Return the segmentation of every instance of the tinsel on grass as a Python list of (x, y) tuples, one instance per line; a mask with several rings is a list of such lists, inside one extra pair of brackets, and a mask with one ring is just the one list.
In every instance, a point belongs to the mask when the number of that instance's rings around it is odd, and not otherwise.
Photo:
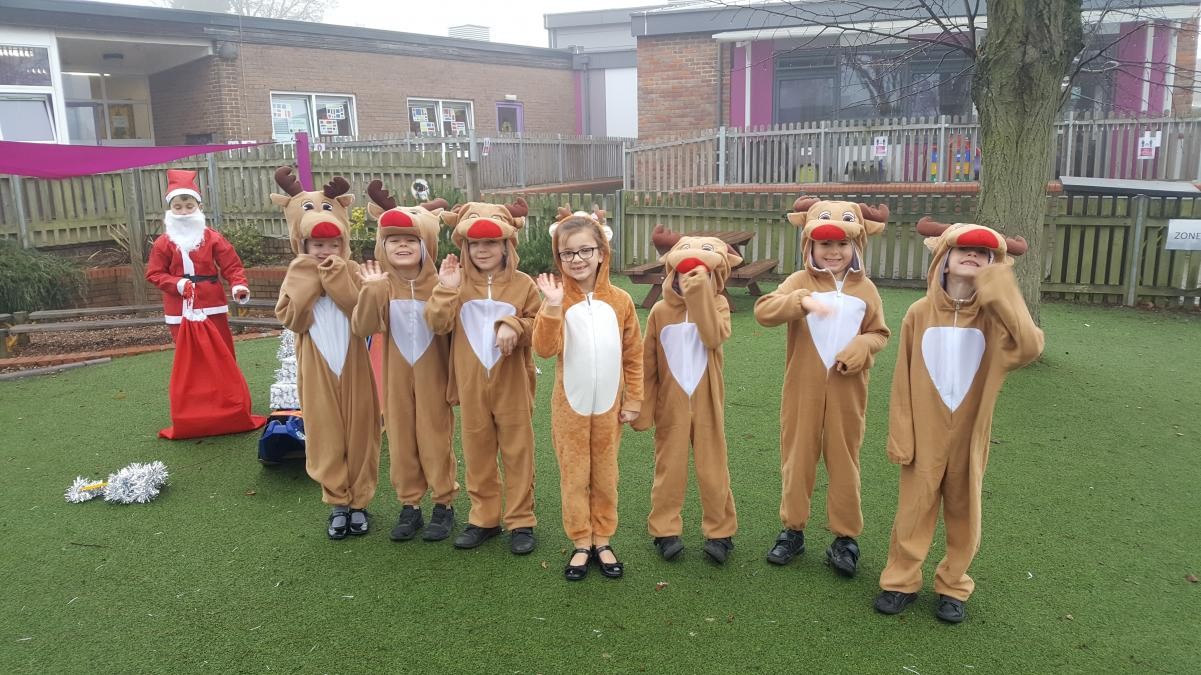
[(71, 503), (79, 503), (90, 500), (102, 494), (106, 501), (125, 504), (149, 502), (158, 496), (169, 475), (166, 467), (160, 460), (144, 464), (135, 462), (110, 475), (105, 481), (95, 481), (81, 476), (76, 478), (65, 493), (66, 500)]

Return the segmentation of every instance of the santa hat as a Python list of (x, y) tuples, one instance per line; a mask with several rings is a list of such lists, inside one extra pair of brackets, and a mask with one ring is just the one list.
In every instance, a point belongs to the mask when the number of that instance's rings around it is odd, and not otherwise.
[(174, 169), (167, 169), (168, 182), (165, 200), (168, 204), (175, 197), (181, 195), (188, 195), (194, 197), (198, 203), (202, 200), (196, 181), (197, 171)]

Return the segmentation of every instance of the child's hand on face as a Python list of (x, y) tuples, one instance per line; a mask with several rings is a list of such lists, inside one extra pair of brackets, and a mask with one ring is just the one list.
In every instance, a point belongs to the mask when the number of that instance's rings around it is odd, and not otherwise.
[(622, 423), (633, 423), (639, 416), (639, 411), (625, 410), (621, 410), (619, 416), (619, 421)]
[(447, 288), (456, 289), (460, 287), (462, 278), (461, 268), (459, 260), (455, 254), (448, 254), (443, 260), (440, 266), (438, 274), (440, 284)]
[(807, 313), (815, 315), (819, 317), (824, 317), (829, 316), (832, 312), (832, 308), (813, 297), (808, 295), (801, 298), (801, 306)]
[(510, 356), (517, 343), (517, 334), (515, 330), (507, 324), (502, 323), (496, 330), (496, 345), (504, 357)]
[(387, 273), (383, 271), (377, 261), (373, 260), (368, 260), (363, 263), (360, 268), (360, 278), (365, 283), (370, 283), (374, 281), (386, 281), (388, 277)]
[(548, 305), (553, 306), (561, 306), (564, 295), (563, 287), (561, 283), (555, 275), (547, 273), (543, 273), (538, 275), (535, 281), (536, 285), (543, 295)]

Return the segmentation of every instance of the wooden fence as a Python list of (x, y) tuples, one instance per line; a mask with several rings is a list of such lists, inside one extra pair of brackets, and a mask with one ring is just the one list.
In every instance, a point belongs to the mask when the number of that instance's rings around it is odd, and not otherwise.
[[(625, 188), (645, 190), (674, 190), (709, 185), (780, 184), (836, 182), (947, 182), (980, 180), (981, 164), (978, 122), (971, 116), (941, 116), (937, 118), (862, 120), (805, 123), (743, 129), (721, 128), (634, 145), (627, 151)], [(1092, 119), (1069, 116), (1056, 125), (1056, 149), (1047, 166), (1049, 180), (1062, 175), (1127, 179), (1201, 180), (1201, 119), (1155, 118), (1151, 119), (1121, 118)], [(1151, 138), (1157, 147), (1140, 150), (1140, 139)]]
[[(1167, 304), (1196, 303), (1201, 296), (1201, 251), (1167, 251), (1165, 246), (1168, 218), (1201, 218), (1201, 199), (1048, 196), (1043, 265), (1044, 293), (1064, 299), (1114, 304), (1150, 298)], [(783, 219), (796, 197), (796, 193), (670, 193), (639, 191), (622, 191), (619, 215), (620, 261), (625, 268), (647, 262), (655, 256), (649, 234), (657, 222), (682, 233), (705, 230), (751, 230), (756, 236), (743, 249), (748, 262), (772, 258), (780, 260), (778, 274), (785, 275), (798, 269), (799, 231)], [(887, 204), (892, 214), (884, 234), (871, 239), (864, 260), (870, 275), (881, 285), (923, 286), (930, 255), (913, 226), (925, 214), (946, 222), (961, 222), (972, 218), (976, 207), (975, 195), (869, 195), (841, 195), (833, 198)], [(1146, 217), (1139, 228), (1134, 211), (1139, 199), (1146, 199)]]

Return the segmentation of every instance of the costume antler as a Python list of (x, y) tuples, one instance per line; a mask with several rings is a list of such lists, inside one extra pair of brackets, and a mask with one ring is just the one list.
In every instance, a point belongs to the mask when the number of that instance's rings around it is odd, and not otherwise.
[(377, 205), (386, 211), (397, 207), (397, 203), (394, 197), (390, 196), (389, 191), (384, 188), (381, 180), (375, 179), (369, 184), (367, 191), (369, 198)]
[(864, 218), (882, 223), (886, 223), (890, 214), (890, 208), (885, 204), (880, 204), (874, 207), (862, 202), (859, 205)]
[(324, 186), (323, 193), (326, 197), (332, 199), (350, 192), (350, 185), (346, 179), (340, 176), (335, 176), (331, 181)]
[(666, 253), (678, 242), (682, 235), (672, 231), (661, 223), (655, 225), (652, 231), (651, 238), (652, 243), (660, 254)]
[(798, 197), (795, 201), (793, 207), (793, 212), (805, 212), (821, 199), (814, 197)]
[[(928, 216), (923, 216), (916, 225), (917, 232), (923, 236), (932, 237), (941, 236), (951, 225), (935, 221)], [(1028, 243), (1022, 236), (1010, 237), (1002, 235), (1006, 243), (1006, 254), (1013, 257), (1017, 257), (1026, 253), (1028, 249)]]
[(505, 207), (513, 218), (521, 218), (528, 215), (528, 204), (523, 198), (518, 197), (514, 203), (505, 205)]
[(555, 221), (558, 222), (563, 220), (571, 216), (573, 212), (569, 204), (564, 205), (557, 208)]
[(292, 167), (288, 166), (281, 166), (276, 171), (274, 175), (277, 184), (287, 195), (295, 196), (304, 190)]
[(446, 199), (442, 198), (438, 198), (433, 200), (419, 204), (418, 206), (427, 210), (432, 211), (436, 209), (448, 209), (450, 205)]

